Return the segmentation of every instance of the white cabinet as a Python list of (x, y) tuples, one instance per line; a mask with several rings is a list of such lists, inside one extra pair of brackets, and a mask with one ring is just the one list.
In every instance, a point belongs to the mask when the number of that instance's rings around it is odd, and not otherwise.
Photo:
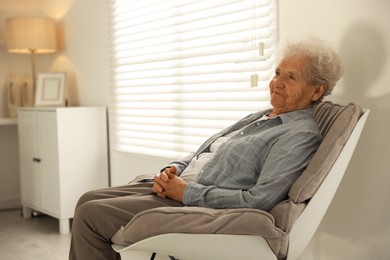
[(68, 107), (64, 108), (19, 108), (18, 113), (18, 126), (21, 180), (21, 199), (24, 217), (30, 217), (33, 209), (59, 219), (59, 225), (60, 233), (65, 234), (69, 233), (69, 221), (73, 216), (75, 206), (79, 197), (88, 190), (108, 187), (108, 144), (106, 111), (105, 107)]

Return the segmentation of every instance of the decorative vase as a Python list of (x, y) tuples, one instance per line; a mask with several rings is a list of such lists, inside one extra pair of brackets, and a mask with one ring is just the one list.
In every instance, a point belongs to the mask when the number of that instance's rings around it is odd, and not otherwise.
[(16, 84), (12, 76), (11, 79), (8, 85), (7, 86), (7, 97), (8, 111), (8, 115), (10, 118), (14, 118), (17, 117), (17, 109), (20, 103), (20, 94), (19, 89)]
[(34, 104), (34, 95), (32, 86), (27, 78), (25, 78), (21, 85), (21, 106), (26, 107), (32, 107)]

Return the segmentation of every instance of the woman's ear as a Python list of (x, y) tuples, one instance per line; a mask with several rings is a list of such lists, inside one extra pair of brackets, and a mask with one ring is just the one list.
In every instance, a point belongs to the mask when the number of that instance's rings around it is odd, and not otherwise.
[(327, 88), (325, 85), (320, 85), (316, 87), (315, 86), (315, 91), (313, 93), (312, 97), (312, 101), (314, 102), (320, 99), (323, 95)]

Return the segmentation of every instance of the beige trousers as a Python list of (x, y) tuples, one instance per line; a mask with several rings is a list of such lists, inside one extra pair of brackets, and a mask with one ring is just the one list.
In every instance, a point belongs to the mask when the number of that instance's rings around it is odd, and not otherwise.
[(96, 190), (88, 192), (81, 196), (76, 206), (74, 218), (72, 224), (72, 233), (69, 260), (87, 260), (91, 259), (98, 260), (120, 259), (120, 255), (111, 249), (111, 237), (119, 230), (121, 226), (125, 226), (136, 214), (145, 210), (159, 207), (170, 206), (180, 207), (184, 204), (168, 199), (162, 199), (153, 193), (151, 183), (137, 183), (127, 185)]

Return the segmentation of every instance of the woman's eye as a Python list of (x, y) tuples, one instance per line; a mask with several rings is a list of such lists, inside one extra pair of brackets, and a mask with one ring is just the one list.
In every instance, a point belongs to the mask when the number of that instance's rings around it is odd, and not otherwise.
[(293, 80), (297, 80), (296, 79), (295, 75), (291, 74), (289, 74), (289, 79)]

